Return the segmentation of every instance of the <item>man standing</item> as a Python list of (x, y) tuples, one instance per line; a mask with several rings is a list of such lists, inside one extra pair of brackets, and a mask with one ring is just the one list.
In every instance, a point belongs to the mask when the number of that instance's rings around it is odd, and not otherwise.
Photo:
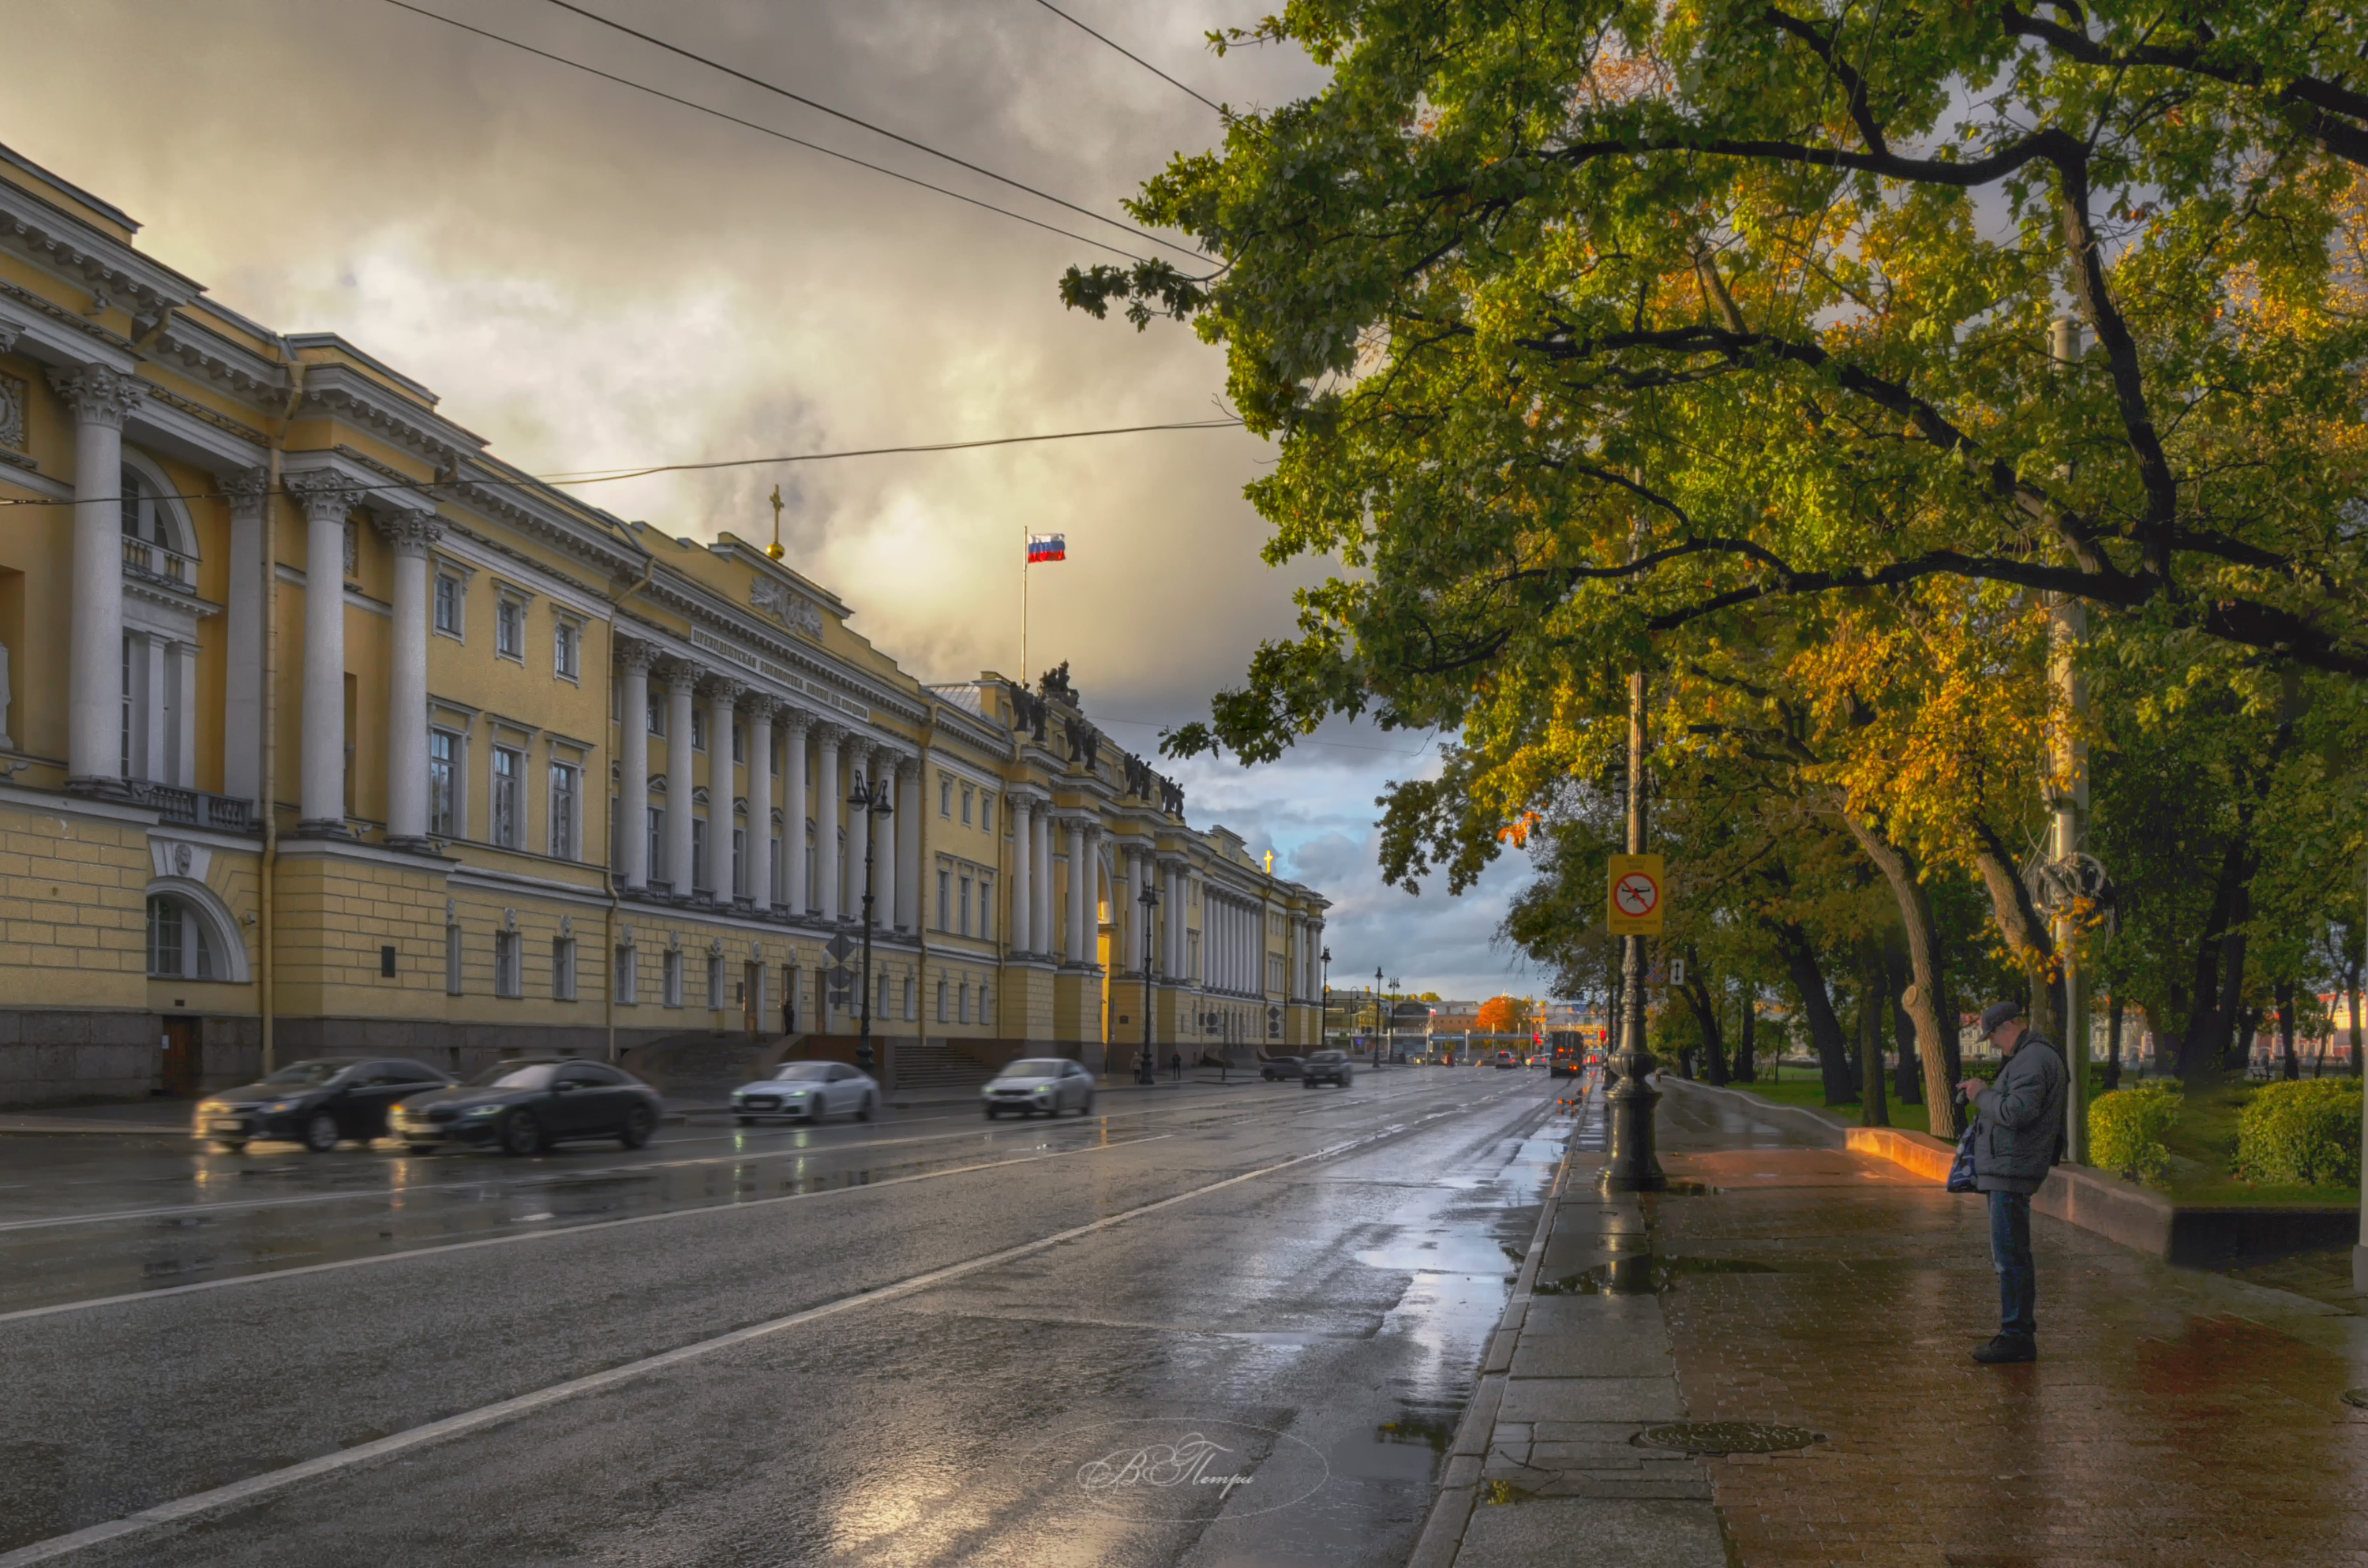
[(2035, 1361), (2035, 1278), (2030, 1235), (2030, 1199), (2044, 1182), (2063, 1143), (2067, 1068), (2050, 1043), (2023, 1027), (2021, 1004), (2003, 1000), (1981, 1014), (1980, 1029), (1997, 1045), (2003, 1061), (1994, 1084), (1970, 1077), (1958, 1086), (1978, 1114), (1973, 1148), (1976, 1189), (1987, 1196), (1993, 1259), (2000, 1283), (2001, 1322), (1999, 1335), (1973, 1352), (1974, 1360), (1986, 1364)]

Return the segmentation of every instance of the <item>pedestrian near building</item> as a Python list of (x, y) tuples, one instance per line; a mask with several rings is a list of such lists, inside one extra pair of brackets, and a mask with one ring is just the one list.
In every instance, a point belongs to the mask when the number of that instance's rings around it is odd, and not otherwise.
[(2000, 1288), (2000, 1331), (1993, 1340), (1972, 1352), (1974, 1360), (1986, 1364), (2035, 1361), (2036, 1278), (2031, 1245), (2030, 1202), (2061, 1153), (2067, 1082), (2066, 1066), (2051, 1043), (2024, 1027), (2020, 1003), (2003, 1000), (1983, 1012), (1979, 1027), (1998, 1049), (2003, 1062), (1993, 1084), (1969, 1077), (1959, 1086), (1977, 1115), (1974, 1142), (1975, 1186), (1988, 1203), (1993, 1259)]
[(1184, 1065), (1182, 1053), (1178, 1051), (1172, 1053), (1170, 1064), (1173, 1077), (1176, 1081), (1180, 1083)]

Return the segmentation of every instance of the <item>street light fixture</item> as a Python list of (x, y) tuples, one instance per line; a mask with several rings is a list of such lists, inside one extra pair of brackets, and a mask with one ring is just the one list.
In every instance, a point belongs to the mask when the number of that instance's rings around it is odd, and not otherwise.
[(1161, 896), (1156, 888), (1146, 883), (1137, 899), (1143, 909), (1144, 953), (1144, 1038), (1136, 1081), (1142, 1085), (1151, 1085), (1157, 1081), (1154, 1051), (1155, 974), (1156, 952), (1154, 938), (1155, 915)]
[(1319, 1013), (1318, 1040), (1319, 1044), (1328, 1044), (1326, 1035), (1328, 1028), (1329, 1008), (1328, 970), (1332, 956), (1327, 947), (1321, 949), (1320, 958), (1322, 968), (1322, 1006)]
[(864, 812), (864, 888), (861, 900), (862, 948), (858, 1068), (868, 1075), (873, 1074), (875, 1061), (871, 1035), (875, 986), (872, 971), (872, 952), (875, 899), (874, 884), (877, 817), (893, 814), (892, 791), (885, 779), (856, 782), (851, 788), (846, 802), (850, 809)]

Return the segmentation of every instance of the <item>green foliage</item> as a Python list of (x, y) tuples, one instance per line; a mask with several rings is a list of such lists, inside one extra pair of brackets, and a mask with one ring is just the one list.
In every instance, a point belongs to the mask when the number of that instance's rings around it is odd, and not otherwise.
[(2169, 1150), (2162, 1140), (2180, 1119), (2185, 1098), (2175, 1081), (2160, 1080), (2100, 1096), (2090, 1103), (2089, 1115), (2091, 1159), (2104, 1170), (2135, 1175), (2150, 1184), (2160, 1186), (2169, 1168)]
[(2275, 1185), (2351, 1187), (2360, 1181), (2362, 1130), (2361, 1081), (2344, 1077), (2271, 1084), (2255, 1091), (2238, 1116), (2235, 1169), (2239, 1178)]

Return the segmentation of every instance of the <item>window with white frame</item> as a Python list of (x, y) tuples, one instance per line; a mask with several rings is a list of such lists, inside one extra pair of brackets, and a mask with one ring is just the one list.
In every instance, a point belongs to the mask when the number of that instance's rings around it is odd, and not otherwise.
[(970, 990), (967, 980), (956, 985), (956, 1022), (966, 1025), (970, 1022)]
[(692, 863), (689, 892), (712, 892), (713, 885), (711, 862), (709, 824), (706, 819), (694, 816), (692, 824)]
[(646, 722), (647, 733), (652, 736), (663, 738), (666, 735), (666, 704), (660, 696), (651, 695), (647, 701)]
[(525, 657), (527, 605), (523, 599), (504, 594), (497, 597), (495, 656), (523, 662)]
[(1200, 932), (1187, 932), (1187, 979), (1200, 980)]
[(572, 937), (564, 936), (554, 938), (552, 948), (552, 996), (555, 1001), (574, 1002), (577, 995), (576, 958), (576, 941)]
[(711, 1010), (722, 1010), (725, 1006), (725, 961), (723, 954), (711, 952), (707, 959), (706, 972), (707, 1007)]
[(979, 987), (977, 1000), (978, 1020), (982, 1025), (991, 1021), (991, 986), (983, 981)]
[(616, 1000), (620, 1006), (635, 1006), (638, 1001), (638, 957), (636, 945), (627, 941), (615, 948), (612, 983)]
[(937, 1021), (943, 1023), (950, 1021), (949, 1009), (949, 985), (945, 980), (941, 979), (937, 984), (936, 996), (936, 1014)]
[(749, 896), (748, 858), (746, 848), (746, 832), (743, 827), (735, 825), (731, 834), (732, 881), (731, 892), (734, 900)]
[(573, 763), (553, 761), (551, 767), (550, 855), (556, 858), (572, 860), (578, 858), (581, 808), (582, 769)]
[(982, 790), (980, 797), (979, 814), (979, 826), (990, 832), (996, 831), (996, 824), (994, 812), (995, 797), (992, 791)]
[(732, 759), (736, 765), (747, 761), (746, 752), (746, 726), (735, 720), (732, 727)]
[(522, 783), (525, 770), (525, 754), (518, 748), (496, 744), (493, 749), (491, 800), (492, 843), (502, 847), (523, 848), (525, 827)]
[(665, 953), (662, 967), (663, 1006), (677, 1009), (683, 1006), (684, 974), (684, 955), (679, 949), (670, 949)]
[(497, 931), (495, 937), (495, 996), (505, 998), (517, 998), (522, 996), (522, 934), (513, 931)]
[(952, 812), (952, 796), (954, 782), (951, 778), (941, 774), (940, 780), (940, 815), (950, 819)]
[(939, 869), (937, 876), (937, 887), (938, 926), (940, 930), (951, 930), (951, 874), (949, 870)]
[(647, 874), (650, 880), (659, 881), (666, 881), (663, 860), (664, 808), (655, 806), (645, 807), (647, 837), (646, 858)]
[(147, 899), (148, 971), (151, 976), (204, 981), (217, 978), (216, 963), (203, 918), (181, 899), (168, 894), (153, 896)]
[(991, 940), (994, 935), (993, 907), (991, 891), (994, 881), (990, 876), (981, 875), (978, 884), (978, 935), (983, 938)]
[(966, 784), (962, 788), (961, 820), (965, 826), (973, 824), (975, 791), (972, 786)]
[(447, 994), (457, 996), (463, 994), (463, 961), (464, 952), (461, 927), (456, 924), (448, 924), (447, 932), (445, 974)]
[(913, 977), (905, 975), (901, 982), (901, 1017), (906, 1021), (916, 1021), (916, 988)]
[(459, 837), (459, 791), (461, 737), (450, 731), (431, 727), (428, 745), (429, 799), (428, 833), (445, 838)]
[(971, 924), (971, 903), (973, 879), (967, 876), (959, 878), (959, 891), (956, 907), (957, 915), (956, 933), (965, 936), (970, 935)]
[(709, 748), (709, 731), (708, 710), (704, 705), (697, 705), (692, 709), (692, 744), (695, 752), (706, 752)]
[(580, 673), (582, 626), (565, 616), (554, 617), (553, 648), (554, 673), (557, 677), (571, 680), (578, 679)]
[(465, 585), (460, 575), (439, 571), (435, 577), (433, 627), (437, 632), (458, 638), (464, 638)]

